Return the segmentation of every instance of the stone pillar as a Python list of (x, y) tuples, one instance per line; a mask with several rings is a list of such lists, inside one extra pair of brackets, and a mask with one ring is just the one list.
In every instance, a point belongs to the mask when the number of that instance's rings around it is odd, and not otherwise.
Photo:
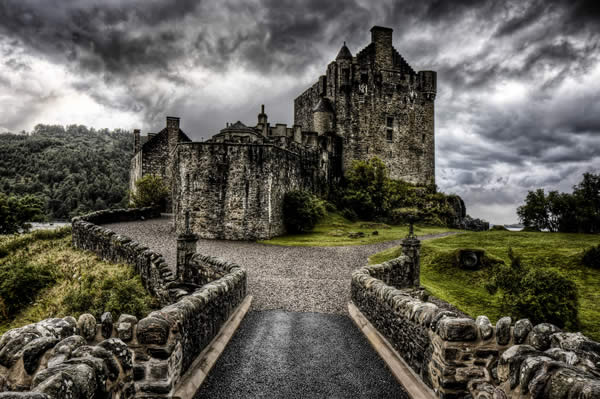
[(402, 245), (403, 254), (405, 255), (410, 259), (413, 266), (411, 271), (412, 275), (413, 286), (417, 288), (420, 286), (420, 250), (421, 244), (420, 242), (414, 233), (413, 221), (411, 218), (410, 224), (409, 233), (408, 237), (403, 240)]
[(178, 280), (183, 280), (187, 266), (191, 257), (196, 253), (196, 245), (199, 238), (190, 230), (189, 221), (190, 213), (186, 210), (185, 217), (185, 232), (179, 235), (177, 239), (177, 261), (175, 273)]

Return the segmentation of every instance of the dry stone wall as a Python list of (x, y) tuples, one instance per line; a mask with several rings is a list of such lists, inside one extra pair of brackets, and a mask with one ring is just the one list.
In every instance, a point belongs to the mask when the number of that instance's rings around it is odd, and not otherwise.
[[(138, 321), (135, 316), (123, 314), (115, 322), (111, 313), (104, 313), (98, 321), (92, 314), (82, 314), (78, 320), (71, 317), (49, 319), (7, 332), (0, 339), (0, 399), (24, 398), (29, 399), (172, 398), (181, 378), (189, 369), (202, 350), (207, 347), (246, 296), (246, 271), (235, 264), (199, 254), (180, 257), (187, 260), (173, 269), (167, 265), (161, 255), (153, 252), (127, 237), (118, 235), (98, 224), (137, 220), (160, 216), (154, 208), (101, 211), (73, 219), (73, 242), (76, 247), (93, 251), (102, 258), (114, 262), (128, 263), (136, 268), (148, 290), (164, 304), (163, 308)], [(182, 281), (183, 276), (191, 276), (190, 283)]]
[(414, 371), (441, 399), (462, 398), (488, 399), (529, 398), (600, 398), (600, 345), (579, 333), (567, 333), (550, 324), (544, 323), (534, 326), (526, 318), (513, 324), (509, 317), (501, 318), (494, 327), (486, 316), (480, 316), (475, 320), (463, 317), (424, 300), (414, 288), (399, 289), (382, 281), (398, 273), (393, 268), (413, 270), (412, 258), (401, 256), (393, 261), (361, 268), (353, 273), (351, 288), (352, 301), (378, 330), (394, 347)]

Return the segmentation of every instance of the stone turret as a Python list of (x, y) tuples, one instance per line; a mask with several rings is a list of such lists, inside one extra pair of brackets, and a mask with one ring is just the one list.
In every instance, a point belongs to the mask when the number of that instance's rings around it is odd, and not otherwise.
[(332, 130), (333, 128), (333, 123), (334, 111), (329, 100), (323, 96), (314, 108), (313, 111), (313, 123), (314, 129), (320, 136)]

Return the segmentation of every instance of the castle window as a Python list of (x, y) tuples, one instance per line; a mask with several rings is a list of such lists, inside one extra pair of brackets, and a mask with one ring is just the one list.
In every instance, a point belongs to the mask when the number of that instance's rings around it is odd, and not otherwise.
[(368, 82), (368, 73), (366, 72), (362, 72), (361, 75), (361, 83), (363, 84), (367, 84)]
[(386, 124), (387, 128), (393, 128), (393, 122), (394, 118), (392, 117), (387, 117)]
[(392, 140), (393, 142), (393, 130), (388, 128), (386, 134), (387, 137), (387, 141), (391, 142)]
[(425, 134), (422, 134), (422, 143), (425, 143), (425, 138), (426, 138)]
[(393, 126), (394, 118), (392, 117), (387, 117), (386, 122), (386, 135), (387, 141), (393, 141)]

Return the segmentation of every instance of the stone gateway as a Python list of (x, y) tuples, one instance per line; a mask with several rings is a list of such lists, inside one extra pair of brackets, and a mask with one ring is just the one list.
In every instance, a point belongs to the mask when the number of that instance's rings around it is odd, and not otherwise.
[(392, 45), (392, 29), (376, 26), (371, 29), (371, 43), (354, 56), (344, 43), (335, 59), (327, 67), (325, 75), (294, 100), (294, 125), (270, 124), (263, 105), (255, 126), (248, 126), (240, 121), (230, 124), (206, 141), (194, 143), (179, 127), (179, 118), (167, 116), (167, 126), (158, 133), (141, 137), (139, 129), (134, 131), (134, 155), (131, 161), (130, 188), (135, 191), (135, 180), (149, 174), (160, 175), (172, 190), (167, 206), (172, 209), (177, 233), (185, 231), (185, 212), (189, 210), (191, 229), (202, 238), (238, 240), (268, 239), (285, 233), (282, 211), (283, 196), (291, 190), (307, 190), (317, 194), (327, 193), (329, 187), (338, 183), (354, 160), (367, 160), (377, 156), (385, 163), (392, 178), (419, 184), (435, 183), (434, 130), (434, 103), (436, 92), (436, 73), (432, 71), (415, 72)]

